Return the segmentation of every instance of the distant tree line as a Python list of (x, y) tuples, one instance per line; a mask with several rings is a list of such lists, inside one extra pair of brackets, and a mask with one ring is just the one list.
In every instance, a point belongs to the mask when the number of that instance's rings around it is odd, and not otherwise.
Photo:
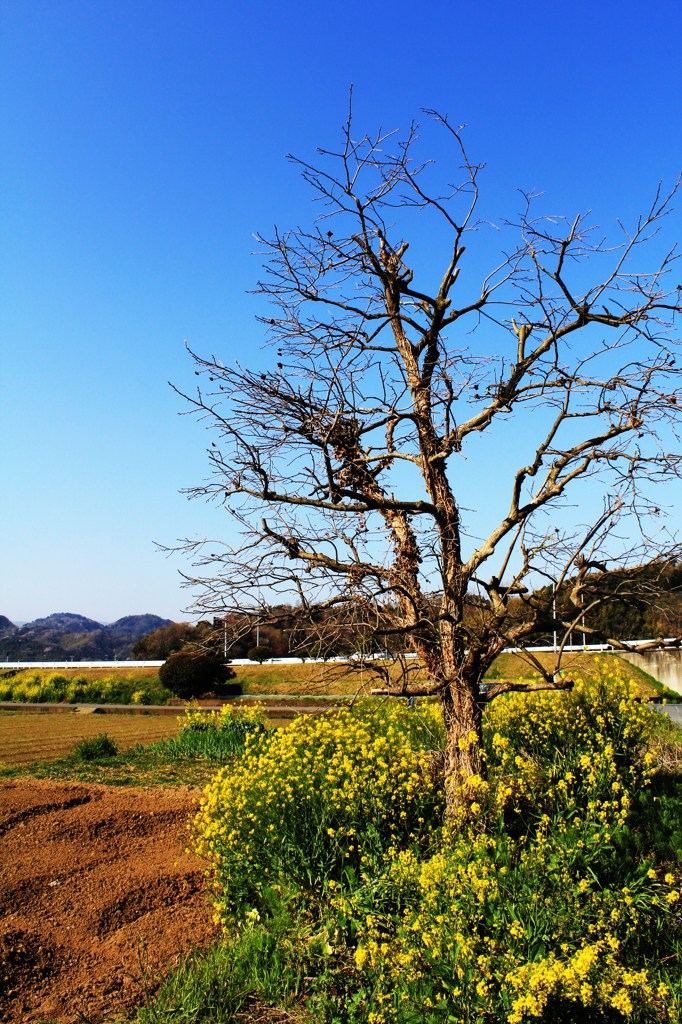
[[(394, 655), (402, 652), (402, 636), (391, 633), (389, 608), (385, 608), (385, 622), (381, 622), (381, 612), (375, 608), (370, 611), (359, 602), (355, 608), (309, 608), (302, 616), (300, 607), (280, 605), (196, 623), (172, 623), (159, 628), (137, 641), (133, 648), (133, 657), (140, 660), (164, 660), (177, 651), (203, 652), (228, 660), (249, 657), (258, 660), (274, 657), (330, 658), (336, 656), (370, 655), (376, 652), (379, 638), (382, 650)], [(571, 581), (553, 595), (556, 622), (577, 621), (572, 642), (581, 644), (583, 635), (588, 643), (682, 635), (682, 564), (655, 564), (610, 573), (607, 579), (599, 572), (581, 584), (579, 605)], [(546, 602), (553, 588), (549, 585), (511, 598), (508, 604), (509, 623), (524, 621), (531, 616), (536, 602)], [(477, 618), (488, 611), (489, 600), (485, 595), (469, 594), (462, 628), (475, 628)], [(540, 639), (549, 645), (553, 640), (553, 633), (548, 633)], [(434, 619), (440, 595), (433, 594)]]

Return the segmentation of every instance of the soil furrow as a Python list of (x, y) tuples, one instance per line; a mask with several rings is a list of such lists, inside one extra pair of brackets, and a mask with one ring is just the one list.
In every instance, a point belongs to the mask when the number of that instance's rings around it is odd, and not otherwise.
[(197, 801), (198, 792), (75, 785), (23, 779), (0, 784), (0, 987), (3, 991), (0, 1012), (2, 1024), (49, 1022), (73, 1024), (84, 1016), (93, 1024), (138, 1005), (185, 951), (208, 944), (215, 934), (203, 880), (203, 863), (187, 850), (187, 822)]

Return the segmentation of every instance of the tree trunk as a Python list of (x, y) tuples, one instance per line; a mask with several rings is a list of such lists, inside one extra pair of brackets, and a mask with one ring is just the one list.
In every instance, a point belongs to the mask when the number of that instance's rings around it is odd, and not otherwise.
[(444, 778), (447, 816), (451, 817), (466, 809), (476, 797), (476, 785), (469, 784), (468, 780), (475, 776), (480, 778), (484, 771), (480, 748), (482, 715), (482, 707), (477, 703), (478, 688), (462, 680), (458, 680), (449, 683), (442, 693), (441, 700), (446, 736), (446, 744), (444, 764)]

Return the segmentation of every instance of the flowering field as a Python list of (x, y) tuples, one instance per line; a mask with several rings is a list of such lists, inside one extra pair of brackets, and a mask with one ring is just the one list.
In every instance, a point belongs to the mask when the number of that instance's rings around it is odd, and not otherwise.
[(0, 702), (45, 703), (99, 703), (148, 705), (165, 703), (172, 694), (159, 684), (158, 669), (142, 668), (125, 671), (90, 669), (50, 671), (33, 669), (7, 673), (0, 675)]
[[(436, 705), (365, 702), (317, 719), (301, 718), (285, 731), (248, 733), (243, 754), (209, 783), (192, 827), (196, 848), (207, 861), (216, 917), (225, 938), (207, 957), (196, 958), (171, 975), (152, 1006), (139, 1012), (138, 1021), (230, 1021), (247, 1006), (274, 1007), (292, 1021), (338, 1024), (521, 1024), (525, 1022), (680, 1022), (682, 1005), (680, 866), (682, 862), (681, 776), (669, 751), (680, 749), (679, 731), (636, 697), (635, 686), (609, 669), (588, 683), (579, 681), (571, 693), (507, 695), (489, 706), (482, 743), (486, 775), (467, 780), (469, 806), (445, 821), (441, 772), (442, 725)], [(668, 752), (662, 768), (659, 745)]]

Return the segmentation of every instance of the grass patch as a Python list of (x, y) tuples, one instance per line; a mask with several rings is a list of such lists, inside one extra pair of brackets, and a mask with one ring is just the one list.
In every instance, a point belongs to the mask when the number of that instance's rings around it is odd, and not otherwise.
[[(134, 668), (118, 671), (112, 676), (112, 669), (74, 669), (42, 670), (0, 672), (0, 700), (20, 699), (35, 702), (106, 702), (165, 703), (169, 695), (160, 688), (157, 668)], [(379, 681), (370, 664), (306, 662), (302, 664), (235, 665), (236, 680), (242, 687), (244, 694), (253, 696), (278, 695), (295, 696), (304, 699), (367, 694)], [(567, 673), (579, 675), (589, 682), (603, 669), (622, 668), (624, 662), (615, 655), (574, 652), (565, 655), (563, 667)], [(499, 656), (485, 677), (490, 680), (526, 678), (536, 670), (521, 655), (504, 654)], [(649, 674), (629, 664), (626, 673), (637, 682), (644, 696), (680, 701), (682, 697), (668, 690)], [(552, 652), (540, 652), (536, 656), (545, 668), (553, 667)], [(414, 682), (421, 680), (417, 671)]]
[(348, 665), (341, 663), (330, 663), (320, 664), (307, 662), (303, 664), (267, 664), (240, 665), (234, 666), (237, 681), (241, 684), (245, 694), (256, 695), (275, 694), (309, 696), (342, 695), (354, 695), (361, 686), (368, 682), (368, 675), (364, 672), (364, 679), (360, 678), (359, 669), (349, 673)]
[(81, 761), (71, 757), (58, 758), (54, 761), (36, 761), (27, 765), (0, 768), (0, 779), (37, 778), (60, 782), (79, 782), (97, 785), (121, 785), (138, 787), (151, 786), (178, 787), (185, 786), (190, 788), (201, 787), (207, 784), (216, 772), (216, 762), (196, 758), (165, 760), (142, 749), (102, 760), (90, 761)]
[(107, 733), (100, 733), (96, 737), (82, 740), (73, 748), (72, 757), (77, 760), (89, 762), (110, 758), (116, 756), (119, 752), (118, 747)]
[(180, 1021), (184, 1024), (234, 1024), (238, 1022), (259, 1021), (266, 1024), (318, 1024), (318, 1020), (300, 1002), (299, 995), (305, 987), (306, 975), (325, 954), (321, 937), (316, 937), (309, 917), (294, 913), (282, 898), (270, 892), (267, 927), (254, 915), (245, 922), (245, 927), (229, 940), (218, 943), (209, 950), (186, 958), (164, 981), (151, 1004), (139, 1010), (135, 1018), (138, 1024), (158, 1024), (163, 1021)]
[[(242, 685), (244, 694), (255, 695), (279, 694), (312, 697), (318, 696), (367, 694), (379, 682), (370, 665), (339, 663), (327, 663), (283, 664), (235, 666), (237, 681)], [(566, 654), (562, 663), (565, 673), (581, 677), (590, 683), (604, 672), (623, 672), (624, 662), (617, 655), (606, 653), (572, 652)], [(499, 656), (487, 674), (486, 680), (529, 678), (536, 670), (522, 655), (508, 653)], [(680, 695), (668, 690), (653, 677), (637, 667), (627, 664), (626, 673), (638, 686), (642, 696), (680, 701)], [(553, 668), (554, 658), (552, 652), (540, 652), (535, 656), (545, 669)], [(414, 682), (427, 681), (417, 671), (413, 678)]]
[(19, 765), (0, 766), (0, 779), (16, 779), (25, 777), (63, 782), (139, 787), (153, 786), (174, 787), (204, 787), (217, 771), (216, 759), (197, 755), (168, 755), (163, 749), (153, 750), (150, 746), (140, 745), (118, 754), (84, 760), (73, 753), (50, 760), (38, 760)]
[(140, 666), (138, 668), (134, 662), (129, 667), (114, 670), (109, 667), (87, 668), (75, 661), (70, 667), (61, 667), (57, 670), (53, 669), (32, 669), (28, 670), (14, 669), (0, 669), (0, 681), (5, 681), (22, 674), (35, 672), (45, 677), (56, 672), (70, 680), (76, 677), (82, 677), (89, 681), (100, 681), (111, 678), (112, 674), (116, 673), (116, 676), (130, 682), (158, 682), (159, 667)]

